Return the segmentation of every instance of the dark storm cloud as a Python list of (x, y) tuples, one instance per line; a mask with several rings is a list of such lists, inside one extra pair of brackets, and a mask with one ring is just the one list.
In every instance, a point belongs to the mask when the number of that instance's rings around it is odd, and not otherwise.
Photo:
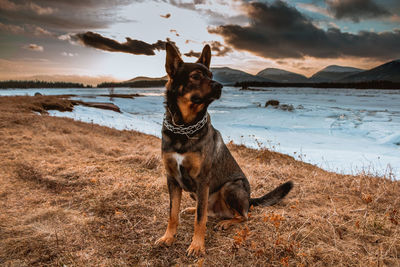
[(5, 24), (0, 22), (0, 31), (11, 34), (19, 35), (32, 36), (42, 37), (45, 36), (50, 36), (55, 37), (55, 34), (35, 25), (30, 25), (26, 24), (22, 26), (15, 25), (9, 24)]
[(76, 30), (100, 28), (105, 28), (116, 22), (120, 22), (123, 20), (116, 16), (115, 10), (134, 1), (122, 0), (79, 0), (63, 0), (59, 1), (49, 0), (21, 0), (17, 1), (9, 0), (0, 0), (0, 21), (7, 21), (17, 25), (28, 24), (36, 24), (44, 28), (50, 28), (56, 30)]
[(357, 34), (347, 33), (343, 32), (339, 29), (331, 28), (326, 31), (316, 27), (309, 18), (306, 17), (294, 8), (280, 1), (277, 1), (272, 4), (256, 3), (254, 2), (247, 5), (247, 9), (250, 22), (250, 26), (230, 25), (224, 25), (213, 28), (209, 28), (209, 32), (223, 36), (226, 43), (237, 49), (245, 50), (266, 58), (301, 58), (305, 56), (309, 56), (319, 58), (336, 58), (342, 56), (351, 56), (387, 59), (400, 57), (400, 30), (378, 33), (361, 31)]
[(91, 32), (87, 32), (85, 33), (80, 33), (73, 36), (72, 35), (73, 39), (77, 40), (81, 43), (86, 46), (95, 48), (111, 52), (120, 52), (129, 53), (137, 55), (155, 55), (155, 50), (165, 50), (165, 46), (166, 42), (159, 40), (155, 43), (151, 44), (138, 40), (132, 39), (128, 37), (126, 38), (126, 42), (122, 43), (109, 38), (104, 37), (99, 34)]
[[(186, 1), (184, 0), (162, 0), (168, 3), (179, 8), (195, 11), (203, 16), (208, 18), (210, 25), (219, 25), (223, 23), (247, 23), (247, 18), (242, 15), (230, 15), (222, 14), (214, 9), (214, 6), (205, 0)], [(246, 2), (246, 0), (236, 0), (241, 3), (242, 1)], [(227, 3), (230, 1), (226, 1)]]
[(372, 0), (327, 0), (326, 3), (329, 9), (337, 19), (350, 19), (355, 22), (359, 22), (362, 19), (375, 18), (390, 15), (391, 13), (386, 9), (382, 6), (380, 6)]
[(26, 0), (21, 0), (19, 1), (14, 1), (17, 2), (32, 2), (38, 5), (51, 7), (55, 8), (64, 7), (68, 6), (76, 8), (82, 7), (95, 8), (114, 7), (118, 6), (125, 5), (136, 2), (143, 2), (139, 0), (55, 0), (30, 0), (32, 1)]
[[(220, 42), (216, 41), (213, 41), (209, 43), (211, 50), (212, 51), (216, 53), (213, 53), (213, 56), (224, 56), (228, 53), (232, 51), (233, 51), (232, 48), (224, 46)], [(190, 57), (200, 57), (201, 53), (202, 52), (196, 52), (192, 50), (188, 51), (190, 52), (184, 54), (185, 56)]]
[(43, 15), (52, 14), (55, 10), (50, 7), (44, 7), (40, 6), (32, 1), (16, 1), (4, 0), (0, 0), (0, 10), (7, 11), (18, 11), (25, 10), (33, 12), (37, 14), (38, 15)]
[(195, 52), (192, 50), (191, 49), (188, 53), (184, 53), (185, 56), (190, 57), (200, 57), (201, 53), (199, 52)]
[(16, 25), (14, 25), (4, 24), (0, 22), (0, 31), (6, 32), (14, 34), (20, 34), (25, 33), (25, 29), (23, 27)]
[(232, 52), (232, 48), (222, 45), (220, 42), (216, 41), (212, 41), (210, 44), (211, 48), (211, 51), (217, 52), (215, 54), (215, 56), (225, 56), (227, 53)]
[(181, 8), (192, 10), (196, 10), (196, 4), (202, 4), (197, 2), (199, 1), (187, 2), (183, 2), (179, 0), (168, 0), (170, 1), (165, 1), (167, 2), (174, 6)]

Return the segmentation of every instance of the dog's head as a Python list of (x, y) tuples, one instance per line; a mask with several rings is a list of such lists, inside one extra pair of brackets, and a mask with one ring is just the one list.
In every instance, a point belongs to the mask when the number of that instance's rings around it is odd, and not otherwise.
[(212, 74), (209, 69), (211, 57), (211, 50), (209, 45), (205, 46), (197, 62), (195, 63), (184, 63), (181, 58), (178, 52), (172, 44), (166, 43), (166, 63), (165, 65), (169, 80), (166, 86), (167, 90), (166, 95), (166, 105), (175, 115), (178, 114), (179, 119), (182, 123), (189, 124), (202, 117), (206, 111), (209, 104), (213, 101), (220, 98), (221, 94), (222, 85), (212, 79)]

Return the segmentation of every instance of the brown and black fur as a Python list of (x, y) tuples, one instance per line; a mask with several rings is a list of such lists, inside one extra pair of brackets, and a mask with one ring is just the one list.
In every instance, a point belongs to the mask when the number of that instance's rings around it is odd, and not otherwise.
[(235, 223), (239, 223), (247, 219), (248, 210), (251, 205), (273, 205), (282, 199), (292, 189), (292, 182), (288, 182), (279, 186), (269, 193), (262, 197), (254, 199), (250, 198), (250, 187), (249, 182), (224, 143), (220, 133), (212, 126), (207, 110), (208, 105), (214, 100), (219, 99), (222, 91), (222, 85), (212, 79), (212, 74), (209, 69), (211, 56), (210, 46), (205, 46), (199, 59), (196, 63), (184, 63), (175, 48), (170, 44), (166, 45), (166, 69), (169, 79), (166, 88), (166, 118), (171, 124), (188, 126), (196, 124), (206, 113), (208, 117), (207, 124), (192, 135), (178, 134), (173, 133), (164, 126), (162, 130), (162, 157), (167, 175), (167, 181), (170, 198), (170, 211), (167, 229), (165, 233), (156, 243), (170, 245), (174, 240), (178, 224), (182, 189), (189, 192), (196, 201), (196, 207), (190, 210), (195, 212), (194, 233), (192, 242), (188, 249), (188, 254), (196, 254), (205, 252), (204, 240), (205, 236), (207, 216), (212, 216), (224, 219), (217, 225), (224, 229)]

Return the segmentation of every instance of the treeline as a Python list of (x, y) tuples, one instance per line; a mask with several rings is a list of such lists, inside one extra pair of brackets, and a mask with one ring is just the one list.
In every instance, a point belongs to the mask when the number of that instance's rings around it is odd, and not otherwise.
[(123, 82), (117, 83), (119, 82), (107, 82), (101, 83), (97, 85), (98, 88), (117, 87), (164, 87), (167, 81), (165, 80), (144, 80), (142, 81), (127, 82)]
[(371, 81), (367, 82), (341, 83), (333, 82), (311, 83), (289, 83), (267, 82), (245, 81), (243, 82), (236, 82), (234, 86), (237, 87), (242, 87), (243, 90), (254, 90), (248, 87), (300, 87), (323, 88), (341, 88), (362, 89), (400, 89), (400, 83), (396, 82), (386, 81)]
[(0, 88), (2, 89), (15, 88), (25, 89), (30, 88), (92, 88), (92, 86), (88, 85), (86, 85), (86, 86), (81, 83), (63, 82), (57, 82), (37, 81), (39, 80), (31, 81), (18, 81), (10, 80), (8, 81), (0, 81)]

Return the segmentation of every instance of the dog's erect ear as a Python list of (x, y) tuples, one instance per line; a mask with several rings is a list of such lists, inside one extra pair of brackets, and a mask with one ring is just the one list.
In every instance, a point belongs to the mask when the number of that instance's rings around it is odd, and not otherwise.
[(175, 47), (171, 44), (170, 43), (166, 43), (166, 62), (165, 66), (166, 70), (167, 73), (170, 78), (174, 77), (178, 68), (183, 62), (178, 52)]
[(204, 65), (208, 68), (210, 67), (211, 57), (211, 49), (209, 45), (207, 45), (209, 44), (205, 45), (202, 51), (201, 55), (198, 60), (197, 63), (200, 63)]

